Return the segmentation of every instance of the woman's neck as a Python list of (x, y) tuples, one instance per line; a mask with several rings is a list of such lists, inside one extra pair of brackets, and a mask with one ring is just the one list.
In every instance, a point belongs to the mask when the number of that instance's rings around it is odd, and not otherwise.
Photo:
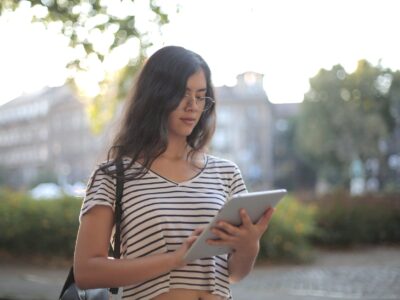
[(172, 140), (170, 139), (168, 143), (167, 148), (160, 156), (161, 157), (172, 160), (187, 160), (188, 154), (190, 152), (190, 148), (186, 141), (187, 140)]

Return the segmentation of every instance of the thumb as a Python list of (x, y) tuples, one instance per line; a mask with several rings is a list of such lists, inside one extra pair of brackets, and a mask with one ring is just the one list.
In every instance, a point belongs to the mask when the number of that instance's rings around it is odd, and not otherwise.
[(197, 239), (197, 236), (189, 236), (184, 243), (185, 244), (185, 248), (188, 249), (190, 248)]
[(202, 232), (204, 229), (204, 227), (197, 227), (188, 238), (184, 241), (183, 245), (186, 250), (187, 250), (191, 247), (198, 237)]
[(197, 227), (192, 233), (192, 235), (197, 236), (199, 235), (204, 231), (205, 227), (201, 226), (199, 227)]

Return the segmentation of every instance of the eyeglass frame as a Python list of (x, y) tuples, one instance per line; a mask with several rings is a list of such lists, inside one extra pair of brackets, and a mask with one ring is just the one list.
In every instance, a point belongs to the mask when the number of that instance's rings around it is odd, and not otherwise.
[[(216, 101), (211, 97), (207, 96), (201, 96), (191, 95), (187, 93), (183, 95), (182, 101), (186, 101), (188, 104), (188, 100), (186, 99), (194, 100), (194, 101), (198, 107), (200, 106), (201, 102), (199, 104), (199, 101), (205, 101), (204, 107), (202, 110), (203, 112), (208, 110), (214, 105)], [(209, 107), (207, 107), (207, 103), (211, 103), (209, 105)], [(208, 101), (210, 102), (207, 102)]]

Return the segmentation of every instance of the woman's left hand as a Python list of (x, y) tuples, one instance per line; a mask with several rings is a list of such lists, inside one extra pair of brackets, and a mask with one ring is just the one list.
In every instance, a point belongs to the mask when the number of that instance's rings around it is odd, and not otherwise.
[(234, 251), (234, 252), (249, 255), (257, 255), (259, 248), (259, 241), (262, 235), (267, 229), (271, 218), (275, 209), (270, 207), (266, 210), (261, 218), (257, 222), (253, 224), (245, 209), (240, 209), (240, 214), (242, 222), (241, 226), (235, 226), (227, 222), (221, 221), (211, 230), (216, 235), (218, 239), (210, 239), (206, 242), (210, 245), (222, 246), (222, 245), (231, 247)]

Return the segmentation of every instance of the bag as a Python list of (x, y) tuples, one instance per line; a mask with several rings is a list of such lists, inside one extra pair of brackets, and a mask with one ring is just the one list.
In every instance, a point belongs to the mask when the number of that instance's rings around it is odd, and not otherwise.
[[(104, 288), (88, 289), (84, 290), (80, 289), (76, 286), (73, 271), (73, 267), (71, 267), (68, 275), (61, 292), (58, 300), (110, 300), (110, 292), (113, 294), (118, 294), (118, 288)], [(115, 219), (115, 223), (114, 248), (110, 245), (111, 252), (112, 252), (115, 259), (120, 259), (120, 226), (122, 210), (121, 207), (121, 202), (123, 191), (123, 173), (124, 175), (123, 169), (122, 160), (116, 160), (116, 186)]]
[(62, 297), (63, 300), (77, 300), (75, 299), (84, 300), (108, 300), (110, 299), (109, 290), (105, 288), (93, 289), (82, 290), (78, 288), (77, 288), (75, 284), (72, 284), (65, 292)]
[(92, 289), (82, 290), (78, 288), (75, 284), (74, 280), (73, 269), (71, 268), (69, 272), (68, 276), (63, 288), (60, 296), (60, 300), (109, 300), (110, 298), (109, 289), (105, 288)]

